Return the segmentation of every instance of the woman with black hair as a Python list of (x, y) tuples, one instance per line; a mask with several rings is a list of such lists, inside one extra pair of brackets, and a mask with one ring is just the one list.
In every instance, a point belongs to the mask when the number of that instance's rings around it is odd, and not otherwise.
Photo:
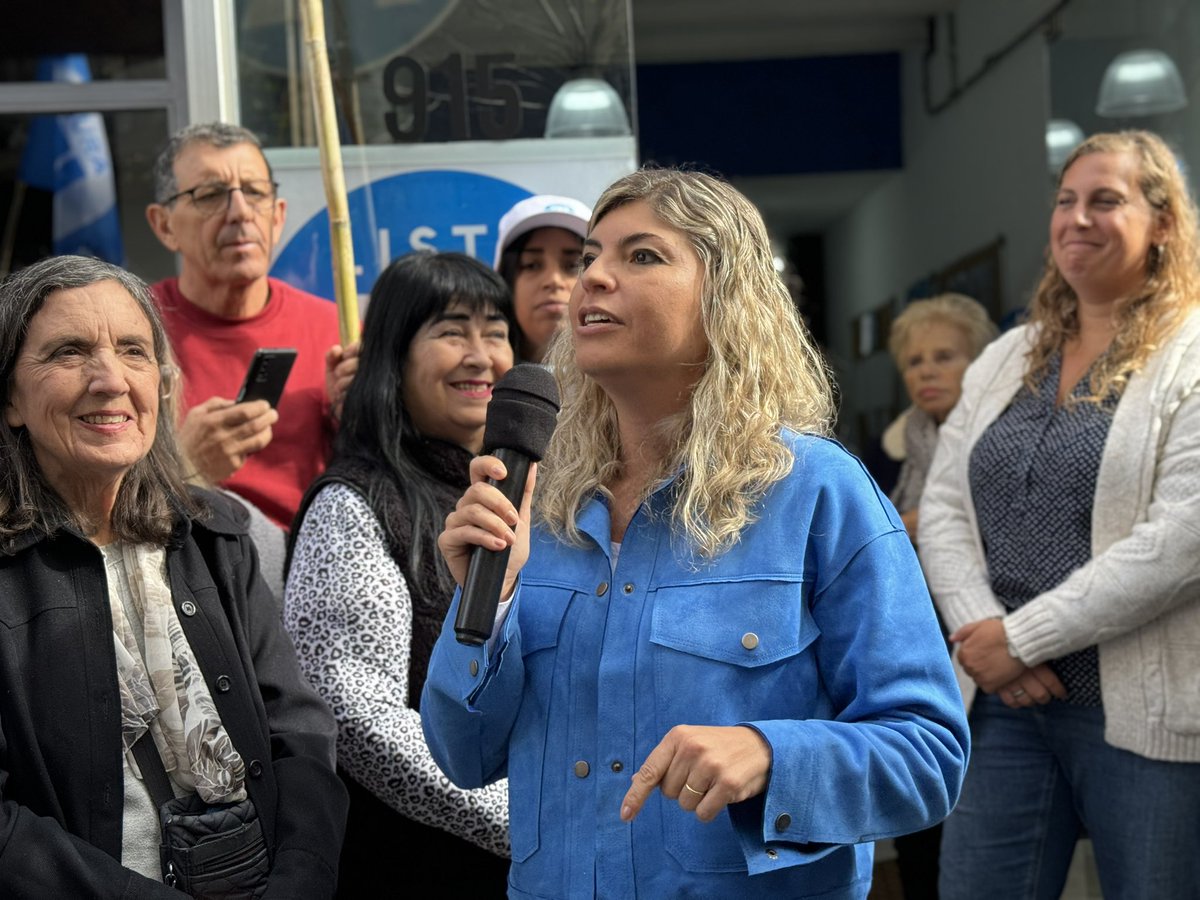
[(572, 198), (553, 195), (535, 195), (518, 202), (499, 220), (495, 259), (495, 268), (512, 292), (515, 322), (515, 343), (520, 361), (541, 363), (553, 337), (566, 321), (567, 303), (577, 280), (582, 247), (591, 213), (589, 206)]
[(408, 255), (389, 264), (373, 287), (364, 327), (359, 370), (347, 394), (331, 467), (308, 490), (294, 524), (285, 599), (285, 623), (294, 640), (303, 668), (338, 720), (338, 762), (352, 799), (339, 883), (340, 896), (366, 896), (379, 885), (380, 871), (402, 846), (407, 859), (452, 862), (404, 869), (404, 885), (450, 897), (456, 886), (469, 887), (479, 896), (503, 895), (508, 862), (507, 791), (504, 782), (467, 792), (451, 787), (428, 752), (417, 709), (430, 655), (455, 586), (434, 543), (447, 515), (469, 482), (469, 460), (481, 449), (487, 406), (494, 382), (513, 365), (511, 294), (499, 276), (472, 258), (454, 253)]

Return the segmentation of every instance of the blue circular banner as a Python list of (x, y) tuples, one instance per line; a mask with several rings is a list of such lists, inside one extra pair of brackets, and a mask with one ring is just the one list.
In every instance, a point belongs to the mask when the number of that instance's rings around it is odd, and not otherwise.
[[(471, 255), (490, 265), (494, 255), (497, 223), (502, 215), (518, 201), (532, 195), (528, 191), (504, 180), (469, 172), (439, 170), (427, 170), (388, 176), (348, 193), (358, 294), (367, 295), (380, 271), (394, 258), (416, 250), (458, 251)], [(305, 291), (331, 299), (334, 294), (328, 209), (323, 209), (304, 224), (283, 247), (272, 267), (271, 275)]]

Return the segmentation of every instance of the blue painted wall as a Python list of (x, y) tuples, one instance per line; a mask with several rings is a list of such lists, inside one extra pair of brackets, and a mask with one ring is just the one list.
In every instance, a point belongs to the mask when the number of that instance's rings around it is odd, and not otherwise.
[(897, 53), (695, 64), (637, 65), (639, 140), (642, 160), (667, 165), (698, 163), (729, 177), (854, 171), (902, 168), (900, 54)]

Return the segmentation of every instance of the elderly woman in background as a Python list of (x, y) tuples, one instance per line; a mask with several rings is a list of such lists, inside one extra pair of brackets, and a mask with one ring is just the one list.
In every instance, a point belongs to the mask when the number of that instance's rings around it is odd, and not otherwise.
[(921, 509), (920, 546), (930, 584), (967, 672), (982, 690), (971, 710), (974, 751), (961, 805), (944, 827), (941, 896), (969, 898), (1059, 897), (1080, 829), (1088, 829), (1105, 897), (1154, 898), (1195, 896), (1200, 879), (1200, 691), (1200, 272), (1196, 210), (1171, 151), (1152, 133), (1133, 131), (1091, 136), (1064, 163), (1051, 222), (1046, 267), (1028, 321), (990, 346), (966, 375), (962, 399), (943, 427)]
[(292, 532), (296, 536), (286, 588), (285, 622), (295, 639), (303, 668), (333, 710), (339, 726), (338, 757), (352, 802), (341, 866), (341, 896), (372, 896), (378, 887), (380, 862), (399, 852), (413, 863), (404, 867), (403, 887), (427, 896), (501, 896), (508, 864), (507, 796), (503, 783), (475, 792), (448, 787), (421, 734), (418, 703), (430, 654), (453, 593), (453, 581), (434, 544), (440, 527), (469, 481), (469, 460), (480, 450), (492, 384), (513, 365), (511, 300), (503, 281), (483, 264), (457, 252), (403, 256), (387, 267), (374, 285), (364, 327), (359, 370), (347, 394), (332, 465), (308, 490)]
[(495, 267), (512, 292), (516, 323), (514, 337), (520, 361), (541, 362), (552, 338), (565, 321), (568, 300), (576, 282), (582, 245), (591, 211), (586, 205), (575, 199), (552, 195), (538, 195), (521, 200), (501, 218), (498, 228)]
[(48, 258), (7, 278), (0, 287), (0, 361), (5, 423), (0, 432), (6, 462), (0, 478), (0, 707), (0, 892), (6, 897), (179, 897), (164, 882), (158, 846), (162, 835), (147, 758), (160, 760), (161, 788), (209, 807), (253, 801), (270, 867), (266, 897), (332, 896), (347, 798), (333, 771), (333, 720), (301, 675), (275, 605), (258, 575), (255, 551), (245, 533), (244, 514), (221, 497), (185, 488), (170, 415), (160, 414), (172, 381), (159, 368), (168, 355), (165, 334), (145, 284), (121, 269), (89, 258)]
[[(963, 294), (948, 293), (910, 303), (894, 321), (889, 334), (889, 348), (901, 374), (912, 405), (888, 430), (899, 430), (902, 462), (897, 483), (890, 495), (914, 544), (917, 538), (918, 506), (937, 441), (938, 430), (959, 399), (963, 376), (969, 364), (997, 334), (997, 329), (980, 303)], [(940, 823), (932, 828), (895, 838), (900, 876), (907, 897), (933, 900), (937, 897), (938, 861), (942, 827)], [(886, 450), (894, 442), (892, 434), (885, 433), (883, 443)]]
[(976, 301), (962, 294), (948, 293), (910, 303), (893, 322), (889, 337), (889, 349), (901, 374), (912, 405), (902, 419), (904, 455), (897, 483), (890, 496), (914, 542), (917, 534), (918, 506), (937, 440), (938, 429), (959, 399), (963, 375), (969, 364), (999, 332), (984, 308)]
[(919, 829), (946, 815), (955, 801), (966, 758), (966, 720), (917, 561), (897, 515), (855, 458), (826, 438), (833, 405), (826, 372), (773, 265), (770, 244), (758, 210), (727, 184), (701, 174), (649, 169), (626, 176), (603, 193), (593, 218), (565, 333), (547, 358), (562, 385), (564, 405), (544, 464), (531, 536), (531, 485), (518, 512), (485, 477), (504, 478), (504, 464), (489, 455), (472, 462), (472, 485), (449, 518), (439, 543), (459, 584), (474, 546), (512, 548), (504, 593), (513, 599), (491, 647), (468, 648), (455, 643), (453, 605), (432, 659), (421, 712), (433, 753), (455, 782), (469, 787), (509, 777), (513, 860), (510, 897), (782, 897), (863, 898), (870, 888), (873, 839)]

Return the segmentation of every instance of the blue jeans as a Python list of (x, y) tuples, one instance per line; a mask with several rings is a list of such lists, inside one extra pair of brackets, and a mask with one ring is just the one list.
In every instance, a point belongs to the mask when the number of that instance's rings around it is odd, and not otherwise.
[(1200, 897), (1200, 763), (1161, 762), (1106, 745), (1103, 738), (1104, 716), (1101, 707), (1079, 707), (1057, 702), (1031, 709), (1011, 710), (994, 696), (978, 694), (971, 713), (972, 753), (961, 797), (944, 828), (939, 889), (941, 900), (1056, 900), (1062, 891), (1077, 840), (1084, 827), (1093, 843), (1103, 895), (1107, 900), (1186, 900)]

